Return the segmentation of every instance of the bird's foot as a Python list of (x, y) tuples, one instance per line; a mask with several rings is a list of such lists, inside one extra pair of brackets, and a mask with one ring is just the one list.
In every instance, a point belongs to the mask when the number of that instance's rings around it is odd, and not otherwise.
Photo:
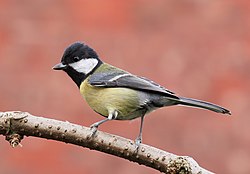
[(96, 133), (99, 125), (95, 123), (91, 125), (90, 128), (90, 129), (92, 132), (91, 136), (94, 136)]
[(142, 137), (140, 136), (136, 138), (135, 141), (136, 151), (138, 152), (140, 145), (142, 141)]

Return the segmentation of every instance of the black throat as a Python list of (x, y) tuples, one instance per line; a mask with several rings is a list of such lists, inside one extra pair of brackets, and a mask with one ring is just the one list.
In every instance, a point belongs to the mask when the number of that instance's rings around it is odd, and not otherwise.
[(100, 60), (98, 60), (98, 64), (92, 69), (94, 70), (91, 70), (88, 74), (80, 73), (71, 67), (70, 66), (66, 69), (64, 70), (76, 84), (78, 87), (79, 89), (81, 84), (89, 75), (91, 75), (98, 67), (102, 66), (100, 65), (104, 63)]

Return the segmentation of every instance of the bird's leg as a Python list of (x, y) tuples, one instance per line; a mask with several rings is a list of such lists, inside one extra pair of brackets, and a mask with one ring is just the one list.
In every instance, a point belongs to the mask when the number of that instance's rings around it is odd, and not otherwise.
[(99, 121), (91, 125), (90, 127), (92, 131), (92, 135), (94, 135), (95, 134), (97, 130), (99, 125), (101, 125), (101, 124), (106, 122), (110, 120), (109, 118), (105, 118), (105, 119)]
[(92, 131), (92, 136), (95, 134), (99, 126), (104, 123), (108, 121), (113, 120), (117, 118), (118, 112), (116, 111), (112, 112), (110, 112), (108, 117), (91, 125), (90, 127)]
[(138, 150), (140, 145), (142, 141), (142, 130), (144, 118), (144, 114), (142, 117), (141, 115), (141, 119), (140, 128), (139, 135), (138, 136), (135, 140), (136, 149)]

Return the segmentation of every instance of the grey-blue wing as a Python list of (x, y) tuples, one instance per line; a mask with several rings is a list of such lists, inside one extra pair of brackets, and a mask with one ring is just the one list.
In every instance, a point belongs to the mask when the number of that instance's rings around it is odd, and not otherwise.
[(113, 71), (107, 71), (109, 72), (101, 73), (95, 73), (91, 75), (89, 79), (89, 83), (94, 86), (105, 87), (120, 87), (129, 88), (141, 91), (145, 91), (162, 95), (168, 97), (172, 98), (179, 99), (174, 93), (174, 92), (168, 90), (154, 82), (143, 77), (139, 77), (131, 74), (124, 71), (119, 71), (115, 73), (111, 72)]

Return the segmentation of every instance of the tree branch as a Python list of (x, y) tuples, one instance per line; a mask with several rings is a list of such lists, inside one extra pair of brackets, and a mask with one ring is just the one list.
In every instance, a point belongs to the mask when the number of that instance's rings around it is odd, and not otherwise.
[(60, 141), (96, 150), (113, 155), (156, 169), (156, 170), (170, 174), (180, 173), (185, 174), (212, 174), (212, 173), (200, 167), (196, 161), (190, 157), (186, 156), (178, 156), (144, 144), (141, 144), (137, 152), (134, 141), (100, 131), (97, 131), (95, 135), (91, 137), (92, 132), (89, 128), (82, 126), (70, 123), (42, 117), (34, 116), (26, 112), (14, 111), (12, 112), (0, 112), (0, 134), (6, 136), (6, 140), (10, 141), (10, 146), (15, 147), (20, 144), (21, 139), (25, 136), (32, 136)]

